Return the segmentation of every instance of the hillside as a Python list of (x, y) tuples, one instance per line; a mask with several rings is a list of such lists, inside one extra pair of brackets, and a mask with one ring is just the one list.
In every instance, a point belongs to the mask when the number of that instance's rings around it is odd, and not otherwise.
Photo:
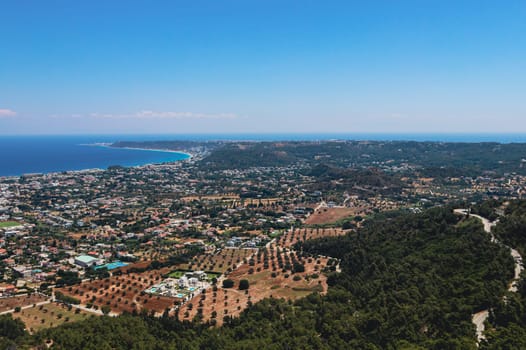
[(330, 273), (328, 281), (330, 286), (327, 296), (314, 294), (293, 303), (272, 299), (256, 303), (237, 318), (226, 317), (222, 328), (210, 328), (205, 324), (180, 322), (172, 318), (152, 318), (148, 315), (95, 318), (42, 331), (33, 337), (21, 336), (13, 340), (19, 343), (37, 343), (52, 338), (55, 349), (158, 349), (162, 348), (207, 349), (244, 349), (258, 347), (270, 349), (296, 348), (313, 349), (343, 349), (356, 348), (379, 349), (421, 348), (432, 349), (475, 349), (475, 330), (470, 318), (472, 313), (499, 304), (512, 274), (513, 262), (507, 251), (491, 242), (478, 220), (454, 216), (450, 208), (431, 209), (421, 214), (402, 215), (394, 218), (373, 220), (358, 232), (342, 237), (308, 241), (297, 247), (307, 254), (324, 254), (340, 258), (341, 273)]

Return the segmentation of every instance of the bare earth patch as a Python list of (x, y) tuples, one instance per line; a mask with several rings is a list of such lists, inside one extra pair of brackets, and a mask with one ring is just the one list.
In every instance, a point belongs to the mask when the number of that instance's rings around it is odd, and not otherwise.
[(91, 305), (94, 310), (99, 310), (104, 306), (108, 306), (113, 314), (119, 314), (125, 311), (128, 312), (147, 310), (160, 314), (167, 308), (172, 308), (179, 299), (161, 296), (157, 296), (143, 293), (144, 290), (162, 280), (162, 275), (171, 271), (171, 268), (162, 268), (164, 269), (148, 271), (141, 273), (129, 273), (98, 280), (83, 282), (79, 285), (57, 289), (64, 294), (79, 299), (82, 306)]
[(20, 318), (25, 324), (27, 329), (30, 333), (34, 333), (42, 329), (59, 326), (60, 324), (76, 322), (95, 315), (75, 308), (74, 307), (70, 309), (66, 305), (55, 303), (50, 303), (44, 305), (36, 306), (24, 309), (17, 313), (13, 313), (13, 318)]
[(290, 230), (285, 232), (283, 235), (278, 238), (278, 245), (285, 247), (293, 247), (296, 243), (319, 238), (328, 237), (332, 237), (341, 236), (347, 234), (350, 230), (344, 230), (340, 228), (302, 228), (300, 229), (296, 229), (293, 231)]
[(46, 298), (38, 294), (34, 294), (30, 295), (20, 296), (4, 298), (0, 298), (0, 312), (7, 311), (13, 309), (18, 306), (22, 307), (26, 306), (45, 301)]
[(306, 219), (305, 224), (313, 225), (318, 224), (318, 225), (325, 224), (330, 224), (349, 217), (358, 215), (363, 212), (364, 208), (323, 208), (319, 209), (312, 214)]
[[(267, 249), (262, 251), (256, 255), (247, 263), (243, 264), (226, 277), (234, 281), (234, 287), (226, 289), (219, 286), (215, 292), (212, 286), (205, 293), (195, 297), (181, 307), (178, 314), (180, 320), (191, 320), (200, 313), (205, 321), (215, 319), (217, 325), (221, 325), (225, 316), (237, 316), (252, 303), (255, 303), (265, 298), (283, 298), (293, 300), (304, 297), (313, 292), (325, 293), (327, 289), (326, 277), (321, 271), (326, 267), (329, 259), (325, 257), (314, 258), (297, 256), (296, 252), (272, 245)], [(249, 280), (249, 290), (239, 290), (239, 284), (242, 279)], [(294, 272), (294, 263), (301, 264), (305, 269), (301, 272)]]

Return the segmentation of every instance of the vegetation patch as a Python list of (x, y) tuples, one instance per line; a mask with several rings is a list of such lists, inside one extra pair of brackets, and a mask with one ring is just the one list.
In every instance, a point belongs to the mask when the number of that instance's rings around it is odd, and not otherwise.
[(173, 278), (181, 278), (189, 270), (176, 270), (174, 271), (169, 273), (168, 276), (168, 277)]
[(0, 228), (7, 228), (19, 226), (21, 225), (20, 223), (13, 221), (3, 221), (5, 222), (0, 222)]

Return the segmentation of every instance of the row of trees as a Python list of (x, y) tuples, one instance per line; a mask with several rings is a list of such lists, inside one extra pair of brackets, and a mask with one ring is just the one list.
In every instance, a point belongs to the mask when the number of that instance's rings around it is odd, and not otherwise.
[[(245, 290), (249, 289), (250, 284), (248, 280), (247, 279), (243, 279), (241, 280), (240, 281), (238, 287), (239, 290)], [(235, 281), (231, 279), (225, 279), (224, 281), (223, 279), (222, 286), (224, 288), (233, 288), (235, 284)]]

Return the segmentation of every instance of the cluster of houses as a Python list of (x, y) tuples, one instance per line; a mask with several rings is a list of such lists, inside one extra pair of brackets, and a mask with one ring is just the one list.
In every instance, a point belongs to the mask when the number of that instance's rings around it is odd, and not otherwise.
[(226, 247), (236, 247), (251, 248), (255, 248), (263, 245), (268, 241), (268, 237), (264, 236), (250, 237), (242, 237), (234, 236), (226, 241), (225, 244)]
[[(105, 265), (115, 261), (162, 260), (192, 245), (211, 250), (221, 247), (260, 247), (269, 240), (272, 232), (287, 229), (308, 217), (320, 202), (325, 201), (327, 209), (340, 206), (364, 208), (364, 215), (374, 211), (392, 210), (403, 206), (416, 207), (409, 199), (413, 198), (433, 202), (478, 195), (495, 195), (513, 197), (521, 197), (526, 187), (526, 177), (515, 174), (508, 174), (498, 178), (489, 176), (449, 178), (450, 186), (413, 175), (415, 168), (406, 163), (372, 162), (374, 166), (386, 172), (407, 174), (401, 179), (406, 185), (401, 192), (390, 196), (377, 194), (359, 195), (346, 191), (326, 193), (312, 187), (313, 177), (304, 175), (303, 165), (294, 164), (276, 167), (255, 167), (239, 169), (204, 169), (192, 160), (178, 163), (128, 168), (118, 168), (107, 171), (94, 169), (90, 170), (0, 178), (0, 222), (17, 222), (21, 224), (0, 226), (0, 282), (19, 290), (30, 287), (37, 289), (41, 283), (52, 284), (59, 270), (78, 272), (81, 276), (86, 269)], [(187, 276), (174, 282), (176, 287), (192, 288), (196, 278), (199, 283), (206, 282), (195, 276)], [(167, 281), (158, 290), (180, 294), (173, 289), (171, 281)], [(7, 288), (5, 293), (11, 293), (14, 288)]]
[(174, 278), (170, 277), (165, 279), (161, 282), (154, 285), (146, 289), (144, 292), (150, 294), (171, 297), (181, 299), (184, 301), (188, 300), (194, 296), (210, 286), (210, 282), (207, 275), (204, 271), (190, 271), (185, 273), (180, 278)]

